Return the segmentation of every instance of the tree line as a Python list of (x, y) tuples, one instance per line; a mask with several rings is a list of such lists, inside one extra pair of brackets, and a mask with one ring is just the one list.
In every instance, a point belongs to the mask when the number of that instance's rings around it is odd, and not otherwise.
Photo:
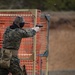
[(43, 11), (44, 10), (58, 11), (63, 11), (61, 10), (66, 11), (73, 10), (74, 12), (75, 8), (75, 0), (0, 0), (0, 9), (39, 9)]

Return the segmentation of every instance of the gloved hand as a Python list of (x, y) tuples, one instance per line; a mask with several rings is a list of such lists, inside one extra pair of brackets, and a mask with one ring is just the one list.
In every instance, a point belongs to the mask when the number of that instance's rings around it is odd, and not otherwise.
[(36, 32), (40, 31), (40, 27), (33, 27), (32, 29), (36, 31)]

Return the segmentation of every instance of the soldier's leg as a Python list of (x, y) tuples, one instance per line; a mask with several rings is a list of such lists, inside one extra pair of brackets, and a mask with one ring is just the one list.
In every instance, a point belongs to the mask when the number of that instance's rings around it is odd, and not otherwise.
[(0, 75), (8, 75), (9, 71), (6, 69), (0, 67)]
[(21, 68), (20, 69), (19, 60), (17, 57), (12, 57), (10, 65), (10, 71), (12, 74), (13, 75), (23, 75), (23, 72)]

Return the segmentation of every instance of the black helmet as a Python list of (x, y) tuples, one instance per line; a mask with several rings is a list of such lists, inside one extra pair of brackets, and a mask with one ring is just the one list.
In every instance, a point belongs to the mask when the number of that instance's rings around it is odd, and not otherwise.
[(22, 28), (24, 26), (25, 22), (22, 16), (17, 16), (14, 21), (13, 23), (17, 25), (18, 27)]

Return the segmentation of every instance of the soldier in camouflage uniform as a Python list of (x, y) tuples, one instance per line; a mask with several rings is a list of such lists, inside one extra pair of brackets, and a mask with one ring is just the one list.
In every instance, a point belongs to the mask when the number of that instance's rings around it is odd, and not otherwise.
[(20, 46), (21, 40), (22, 38), (33, 37), (36, 33), (37, 32), (38, 32), (40, 28), (39, 27), (35, 27), (28, 29), (23, 29), (23, 27), (25, 23), (23, 17), (19, 16), (17, 16), (14, 21), (12, 25), (8, 27), (7, 28), (5, 32), (4, 31), (3, 40), (3, 45), (1, 51), (3, 54), (2, 53), (3, 58), (2, 56), (3, 60), (8, 60), (8, 63), (10, 64), (5, 63), (5, 65), (2, 65), (6, 67), (7, 68), (5, 68), (1, 66), (0, 71), (0, 75), (8, 75), (9, 71), (10, 73), (11, 71), (12, 75), (23, 75), (22, 69), (20, 67), (19, 63), (20, 61), (18, 57), (18, 50)]

